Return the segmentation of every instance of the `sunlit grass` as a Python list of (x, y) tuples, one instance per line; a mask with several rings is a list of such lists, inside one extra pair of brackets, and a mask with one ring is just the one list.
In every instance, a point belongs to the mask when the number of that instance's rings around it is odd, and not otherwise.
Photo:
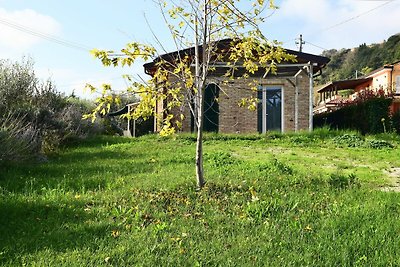
[(68, 147), (58, 154), (52, 155), (47, 163), (1, 166), (0, 174), (0, 264), (4, 266), (169, 266), (355, 266), (399, 266), (400, 199), (397, 193), (382, 192), (378, 189), (393, 182), (386, 172), (393, 167), (400, 167), (398, 140), (393, 136), (368, 137), (367, 139), (384, 139), (393, 144), (394, 148), (345, 147), (334, 141), (335, 136), (357, 133), (334, 132), (323, 129), (314, 133), (253, 135), (205, 135), (205, 151), (206, 189), (196, 192), (194, 165), (195, 137), (187, 134), (169, 138), (147, 136), (136, 139), (101, 137)]

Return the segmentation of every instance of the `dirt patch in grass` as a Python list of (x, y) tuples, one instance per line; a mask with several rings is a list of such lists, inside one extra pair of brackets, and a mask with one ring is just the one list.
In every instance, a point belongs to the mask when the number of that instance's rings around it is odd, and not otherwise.
[(387, 186), (381, 188), (382, 191), (389, 192), (400, 192), (400, 167), (393, 167), (388, 171), (386, 171), (386, 173), (390, 178), (390, 182), (391, 184)]

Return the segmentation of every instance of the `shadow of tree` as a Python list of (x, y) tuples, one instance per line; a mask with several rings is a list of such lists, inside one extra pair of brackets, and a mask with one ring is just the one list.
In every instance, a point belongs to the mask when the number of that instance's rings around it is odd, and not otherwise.
[[(116, 177), (128, 176), (133, 177), (138, 173), (152, 172), (155, 164), (149, 164), (145, 155), (139, 151), (122, 150), (118, 147), (119, 139), (115, 150), (109, 147), (104, 147), (97, 149), (85, 149), (85, 145), (89, 147), (97, 145), (93, 142), (58, 155), (51, 157), (47, 163), (37, 164), (11, 164), (1, 167), (0, 172), (0, 265), (11, 259), (18, 259), (25, 255), (29, 255), (39, 251), (48, 249), (58, 252), (63, 252), (70, 249), (78, 249), (83, 247), (95, 250), (97, 245), (92, 240), (102, 240), (110, 238), (109, 229), (111, 224), (106, 220), (99, 220), (98, 215), (92, 214), (84, 202), (74, 198), (76, 191), (81, 193), (82, 189), (95, 191), (104, 189)], [(67, 194), (71, 195), (71, 199), (66, 199)]]
[(83, 140), (79, 139), (75, 139), (71, 140), (64, 144), (63, 148), (73, 148), (80, 147), (80, 148), (84, 147), (86, 148), (97, 147), (105, 145), (119, 144), (126, 143), (133, 143), (137, 141), (137, 138), (130, 138), (118, 136), (109, 136), (103, 135), (105, 136), (96, 136), (87, 138)]
[(0, 264), (11, 259), (18, 260), (21, 256), (46, 249), (50, 249), (57, 252), (63, 252), (69, 249), (75, 249), (83, 247), (90, 248), (95, 248), (94, 239), (100, 239), (107, 238), (107, 229), (109, 226), (105, 224), (99, 225), (93, 223), (95, 216), (84, 210), (85, 204), (81, 201), (75, 200), (68, 202), (53, 203), (33, 200), (29, 201), (22, 201), (18, 198), (14, 198), (3, 199), (0, 203)]
[(138, 152), (134, 153), (130, 152), (102, 150), (92, 150), (90, 151), (75, 151), (58, 158), (51, 159), (49, 163), (37, 164), (11, 165), (1, 168), (0, 187), (12, 192), (19, 193), (28, 191), (35, 192), (42, 190), (43, 187), (48, 188), (62, 188), (67, 191), (72, 190), (77, 191), (83, 188), (86, 190), (96, 190), (105, 188), (107, 182), (117, 177), (134, 177), (138, 174), (150, 173), (154, 171), (154, 164), (149, 164), (145, 154)]

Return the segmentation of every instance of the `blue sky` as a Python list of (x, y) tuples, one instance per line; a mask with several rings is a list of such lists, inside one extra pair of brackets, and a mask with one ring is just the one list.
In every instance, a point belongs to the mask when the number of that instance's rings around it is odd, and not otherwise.
[[(25, 55), (33, 58), (37, 75), (43, 79), (51, 78), (59, 90), (68, 94), (75, 90), (76, 95), (89, 97), (82, 92), (86, 82), (98, 85), (104, 82), (113, 84), (116, 89), (123, 89), (127, 86), (120, 75), (136, 73), (146, 77), (140, 65), (130, 68), (119, 69), (102, 67), (100, 63), (89, 54), (88, 50), (95, 48), (119, 50), (128, 42), (137, 41), (155, 44), (154, 39), (149, 28), (149, 23), (152, 29), (168, 48), (174, 49), (159, 13), (152, 0), (57, 0), (0, 0), (0, 59), (20, 60)], [(380, 42), (392, 35), (400, 32), (400, 0), (385, 1), (377, 0), (280, 0), (275, 3), (280, 7), (261, 27), (267, 37), (284, 42), (283, 47), (297, 49), (295, 40), (301, 33), (306, 43), (303, 48), (304, 52), (320, 54), (323, 49), (355, 47), (362, 43), (375, 43)]]

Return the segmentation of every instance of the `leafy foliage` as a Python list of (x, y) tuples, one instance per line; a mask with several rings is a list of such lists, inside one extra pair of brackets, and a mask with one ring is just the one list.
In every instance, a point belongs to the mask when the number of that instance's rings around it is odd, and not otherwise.
[(360, 136), (355, 134), (343, 134), (345, 135), (340, 135), (335, 137), (332, 139), (334, 143), (341, 147), (350, 147), (359, 148), (364, 147), (374, 149), (389, 149), (394, 148), (393, 143), (392, 145), (389, 141), (377, 139), (367, 140)]
[(11, 160), (19, 160), (31, 158), (35, 158), (39, 153), (48, 153), (57, 150), (60, 144), (66, 139), (73, 137), (82, 137), (92, 133), (101, 131), (100, 127), (88, 123), (81, 120), (83, 114), (87, 112), (92, 108), (90, 104), (84, 102), (75, 97), (66, 97), (57, 91), (52, 81), (49, 80), (44, 82), (40, 81), (36, 76), (33, 67), (33, 62), (29, 59), (24, 59), (20, 62), (13, 62), (6, 60), (0, 60), (0, 100), (0, 129), (1, 133), (0, 144), (2, 148), (0, 161)]
[(333, 129), (350, 129), (359, 131), (363, 134), (370, 133), (382, 133), (389, 129), (390, 123), (389, 107), (392, 101), (392, 99), (381, 96), (369, 95), (368, 97), (359, 99), (358, 101), (345, 106), (333, 112), (314, 115), (314, 123), (315, 127), (320, 127), (327, 126)]
[(336, 137), (333, 139), (334, 143), (335, 143), (341, 146), (348, 147), (362, 147), (364, 143), (364, 139), (358, 135), (352, 134), (345, 134)]
[(400, 110), (398, 111), (391, 115), (393, 116), (391, 118), (393, 130), (397, 133), (399, 133), (400, 135)]
[[(258, 81), (251, 78), (256, 73), (266, 74), (270, 72), (275, 73), (277, 69), (276, 64), (282, 62), (295, 61), (295, 56), (287, 54), (277, 41), (270, 41), (261, 32), (258, 25), (265, 20), (263, 11), (268, 8), (276, 8), (273, 0), (258, 0), (250, 1), (248, 11), (241, 7), (238, 0), (218, 1), (214, 0), (194, 1), (182, 1), (178, 2), (158, 0), (154, 1), (158, 6), (169, 30), (177, 51), (169, 54), (153, 46), (136, 42), (128, 43), (116, 57), (115, 52), (95, 49), (91, 53), (101, 61), (104, 66), (130, 66), (138, 62), (153, 60), (145, 65), (146, 71), (151, 77), (149, 81), (135, 80), (132, 76), (125, 75), (131, 86), (126, 90), (140, 99), (140, 103), (129, 116), (136, 119), (140, 117), (144, 119), (155, 117), (159, 123), (160, 135), (165, 136), (172, 135), (180, 128), (185, 117), (183, 110), (189, 109), (198, 134), (196, 148), (196, 173), (199, 189), (204, 185), (203, 170), (203, 157), (202, 144), (205, 89), (209, 82), (209, 77), (222, 61), (228, 69), (219, 75), (220, 83), (227, 84), (237, 79), (245, 79), (248, 85), (253, 91), (257, 90)], [(111, 85), (103, 84), (101, 91), (101, 96), (96, 100), (97, 106), (91, 113), (84, 117), (94, 120), (99, 113), (103, 115), (109, 111), (111, 105), (120, 102), (119, 97), (113, 97)], [(240, 106), (246, 106), (251, 110), (255, 110), (258, 100), (250, 95), (240, 101)], [(157, 103), (164, 103), (161, 113), (156, 111)], [(89, 90), (95, 91), (94, 86), (88, 85)], [(163, 47), (162, 43), (157, 38), (159, 47)], [(188, 46), (192, 48), (182, 49)]]
[(378, 149), (384, 149), (391, 148), (395, 147), (389, 142), (384, 140), (369, 140), (367, 141), (367, 145), (369, 148)]

